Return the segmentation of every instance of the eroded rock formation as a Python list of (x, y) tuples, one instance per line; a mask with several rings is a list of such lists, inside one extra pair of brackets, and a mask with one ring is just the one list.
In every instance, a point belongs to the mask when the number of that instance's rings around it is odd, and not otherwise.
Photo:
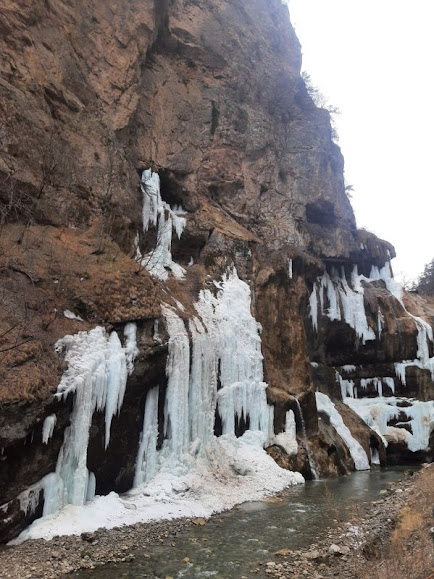
[[(301, 52), (284, 5), (278, 0), (232, 0), (92, 1), (80, 6), (59, 0), (42, 3), (6, 0), (0, 10), (1, 84), (0, 208), (1, 212), (0, 263), (2, 306), (0, 313), (0, 362), (2, 366), (0, 421), (1, 472), (0, 485), (0, 539), (9, 539), (42, 513), (43, 490), (32, 512), (23, 512), (18, 495), (54, 471), (73, 403), (72, 394), (64, 401), (53, 397), (67, 365), (53, 347), (61, 337), (101, 326), (121, 334), (127, 322), (136, 322), (138, 351), (119, 414), (112, 418), (110, 444), (104, 450), (104, 415), (95, 411), (89, 433), (87, 467), (96, 477), (96, 493), (125, 492), (133, 483), (147, 394), (153, 387), (160, 391), (158, 446), (163, 445), (163, 404), (168, 382), (166, 367), (169, 337), (160, 305), (169, 304), (186, 324), (195, 317), (199, 290), (212, 289), (233, 266), (250, 289), (252, 314), (262, 327), (261, 343), (268, 404), (273, 407), (275, 436), (283, 433), (291, 410), (300, 443), (297, 454), (289, 454), (281, 444), (273, 444), (268, 451), (281, 465), (312, 477), (312, 465), (323, 476), (353, 471), (355, 460), (327, 413), (317, 411), (315, 389), (328, 394), (370, 460), (372, 451), (383, 465), (387, 459), (383, 442), (388, 437), (387, 460), (395, 462), (426, 459), (433, 445), (411, 451), (405, 437), (368, 426), (342, 397), (392, 395), (428, 401), (434, 398), (431, 368), (432, 340), (425, 324), (433, 322), (433, 311), (418, 296), (399, 296), (388, 271), (394, 247), (357, 228), (344, 187), (342, 154), (332, 139), (328, 112), (313, 105), (300, 76)], [(146, 259), (158, 246), (156, 221), (143, 228), (143, 170), (150, 168), (160, 175), (163, 219), (173, 220), (180, 206), (185, 224), (180, 237), (172, 234), (171, 257), (186, 273), (180, 280), (167, 269), (167, 279), (156, 278)], [(387, 424), (415, 434), (406, 412), (389, 417)], [(49, 444), (43, 442), (44, 420), (54, 413), (57, 418)], [(249, 416), (238, 416), (235, 429), (238, 436), (249, 426)], [(217, 418), (214, 430), (218, 435), (223, 427)]]

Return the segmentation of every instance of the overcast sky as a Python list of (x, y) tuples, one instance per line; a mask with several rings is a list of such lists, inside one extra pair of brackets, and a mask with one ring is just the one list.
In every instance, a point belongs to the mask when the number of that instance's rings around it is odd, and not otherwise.
[(395, 245), (398, 257), (392, 262), (395, 273), (404, 272), (406, 279), (416, 277), (434, 256), (434, 188), (433, 184), (434, 128), (434, 0), (287, 0), (291, 19), (302, 46), (304, 68), (332, 104), (342, 110), (337, 119), (340, 146), (344, 155), (346, 180), (355, 187), (352, 202), (358, 226), (366, 228)]

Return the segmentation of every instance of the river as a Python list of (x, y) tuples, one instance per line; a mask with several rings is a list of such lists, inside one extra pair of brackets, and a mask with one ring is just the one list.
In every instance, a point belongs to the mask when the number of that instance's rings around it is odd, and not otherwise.
[[(340, 522), (353, 518), (366, 504), (378, 499), (379, 492), (389, 484), (402, 478), (405, 467), (395, 467), (387, 469), (375, 468), (370, 471), (356, 473), (335, 479), (309, 481), (305, 484), (289, 488), (278, 496), (264, 501), (245, 503), (227, 512), (214, 516), (204, 525), (192, 526), (177, 536), (169, 537), (164, 544), (158, 544), (146, 552), (139, 550), (134, 551), (135, 561), (118, 564), (110, 564), (100, 568), (79, 571), (72, 575), (75, 579), (105, 579), (109, 577), (136, 579), (141, 578), (189, 578), (212, 577), (216, 579), (233, 579), (243, 577), (262, 577), (262, 567), (266, 561), (274, 560), (273, 553), (281, 549), (297, 549), (305, 547), (321, 538), (328, 529)], [(261, 570), (253, 574), (254, 569)]]

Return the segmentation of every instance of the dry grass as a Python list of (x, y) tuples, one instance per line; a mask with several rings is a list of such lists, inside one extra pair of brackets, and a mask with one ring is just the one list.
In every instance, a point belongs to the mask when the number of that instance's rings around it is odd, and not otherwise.
[(363, 561), (354, 575), (363, 579), (434, 579), (434, 542), (429, 530), (434, 524), (433, 510), (434, 506), (434, 466), (422, 471), (416, 478), (414, 490), (407, 502), (402, 508), (395, 528), (389, 540), (384, 544), (377, 544), (378, 552), (372, 561)]

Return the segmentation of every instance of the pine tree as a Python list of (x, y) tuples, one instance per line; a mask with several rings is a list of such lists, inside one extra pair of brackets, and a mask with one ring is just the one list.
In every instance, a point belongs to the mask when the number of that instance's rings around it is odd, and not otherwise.
[(420, 275), (419, 280), (417, 285), (417, 289), (419, 293), (429, 295), (434, 295), (434, 257), (427, 265), (426, 263), (423, 273)]

